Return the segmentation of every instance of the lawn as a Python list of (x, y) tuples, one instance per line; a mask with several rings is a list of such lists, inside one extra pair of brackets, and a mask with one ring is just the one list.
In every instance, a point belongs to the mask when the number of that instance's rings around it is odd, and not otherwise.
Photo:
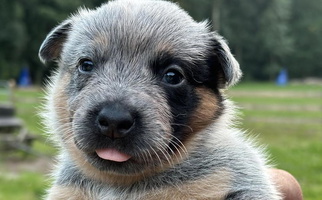
[[(38, 155), (32, 155), (19, 151), (0, 151), (0, 200), (4, 199), (13, 200), (33, 200), (40, 199), (49, 183), (48, 179), (45, 175), (50, 169), (43, 169), (49, 164), (45, 163), (52, 158), (56, 151), (44, 137), (43, 131), (38, 114), (39, 107), (41, 103), (44, 94), (41, 89), (34, 88), (32, 89), (19, 89), (14, 91), (14, 103), (16, 107), (16, 113), (19, 118), (23, 120), (25, 125), (30, 132), (37, 136), (37, 140), (33, 142), (32, 148)], [(2, 89), (0, 92), (0, 103), (9, 103), (7, 96), (8, 92)], [(46, 157), (44, 158), (38, 158), (40, 157)], [(42, 159), (42, 162), (38, 161)]]
[(242, 128), (248, 130), (251, 134), (256, 135), (261, 144), (265, 144), (271, 157), (273, 163), (279, 168), (289, 171), (297, 178), (301, 185), (306, 200), (316, 200), (321, 199), (322, 195), (322, 132), (322, 86), (315, 86), (293, 85), (282, 87), (276, 86), (272, 84), (241, 84), (233, 88), (228, 92), (233, 100), (241, 107), (242, 115)]
[[(306, 200), (316, 200), (321, 199), (322, 195), (322, 110), (322, 86), (291, 85), (283, 87), (279, 87), (272, 84), (260, 83), (262, 84), (241, 84), (230, 89), (227, 93), (236, 103), (241, 109), (241, 124), (239, 127), (248, 131), (251, 135), (255, 135), (258, 139), (260, 144), (267, 146), (267, 150), (271, 157), (272, 162), (279, 168), (289, 171), (297, 178), (302, 186), (304, 194)], [(44, 174), (46, 170), (42, 170), (38, 172), (27, 167), (19, 170), (14, 164), (21, 166), (38, 162), (39, 158), (34, 155), (26, 155), (22, 153), (13, 152), (9, 153), (0, 151), (0, 199), (20, 199), (29, 200), (40, 199), (49, 182)], [(17, 115), (24, 120), (29, 130), (40, 137), (40, 140), (35, 142), (33, 146), (34, 150), (46, 156), (51, 157), (56, 151), (47, 143), (40, 136), (43, 135), (36, 108), (39, 107), (43, 94), (40, 89), (16, 90), (15, 95), (17, 110)], [(4, 100), (3, 94), (0, 92), (0, 101)]]

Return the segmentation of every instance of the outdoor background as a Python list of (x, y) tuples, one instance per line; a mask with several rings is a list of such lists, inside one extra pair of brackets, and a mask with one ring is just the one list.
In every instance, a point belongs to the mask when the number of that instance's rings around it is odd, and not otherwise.
[[(208, 19), (214, 29), (226, 38), (244, 73), (244, 77), (240, 84), (230, 89), (227, 93), (241, 109), (241, 122), (239, 127), (248, 131), (251, 136), (256, 136), (260, 144), (265, 145), (273, 163), (279, 168), (289, 171), (298, 179), (303, 189), (305, 199), (312, 200), (318, 200), (322, 198), (322, 68), (321, 60), (322, 52), (322, 2), (318, 0), (182, 0), (177, 2), (198, 21)], [(5, 142), (9, 129), (0, 129), (0, 199), (27, 200), (40, 199), (50, 182), (48, 174), (56, 151), (52, 144), (46, 139), (40, 120), (37, 114), (44, 96), (42, 88), (45, 79), (55, 67), (54, 63), (46, 67), (40, 63), (38, 56), (38, 50), (47, 33), (60, 22), (81, 7), (93, 8), (107, 1), (97, 0), (0, 0), (0, 105), (13, 105), (16, 111), (15, 117), (21, 119), (26, 129), (34, 138), (31, 144), (20, 143), (20, 129), (10, 134), (18, 136), (16, 142), (9, 145)], [(16, 82), (16, 86), (11, 89), (5, 86), (7, 81)], [(0, 126), (2, 117), (0, 112)]]

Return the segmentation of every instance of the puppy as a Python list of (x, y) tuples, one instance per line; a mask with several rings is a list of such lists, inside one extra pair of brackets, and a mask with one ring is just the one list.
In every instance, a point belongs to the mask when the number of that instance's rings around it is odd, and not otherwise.
[(99, 200), (130, 199), (138, 200), (163, 199), (248, 199), (274, 200), (281, 198), (267, 173), (266, 158), (261, 149), (257, 149), (250, 140), (246, 139), (243, 132), (233, 127), (235, 119), (234, 106), (223, 94), (224, 89), (236, 83), (241, 75), (239, 65), (231, 53), (223, 38), (215, 32), (211, 32), (205, 23), (197, 23), (184, 11), (175, 4), (163, 1), (133, 0), (118, 0), (107, 3), (95, 10), (82, 9), (52, 30), (42, 44), (39, 54), (43, 62), (56, 61), (60, 66), (48, 85), (46, 109), (44, 113), (45, 123), (60, 150), (58, 161), (54, 174), (54, 182), (45, 199)]

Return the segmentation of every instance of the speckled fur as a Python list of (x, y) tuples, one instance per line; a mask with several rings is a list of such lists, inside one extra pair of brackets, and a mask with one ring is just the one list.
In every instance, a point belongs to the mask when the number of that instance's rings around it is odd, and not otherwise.
[[(223, 93), (226, 88), (236, 83), (241, 75), (238, 63), (232, 55), (224, 39), (215, 32), (209, 31), (205, 22), (197, 23), (175, 4), (163, 1), (141, 0), (116, 0), (103, 5), (95, 10), (83, 9), (63, 22), (50, 32), (40, 48), (40, 57), (43, 62), (56, 61), (59, 67), (47, 87), (47, 100), (44, 113), (44, 122), (51, 137), (60, 150), (57, 165), (53, 174), (54, 182), (45, 198), (49, 200), (69, 199), (74, 200), (96, 199), (103, 200), (130, 199), (136, 200), (165, 199), (232, 199), (247, 200), (251, 199), (272, 200), (281, 199), (266, 171), (267, 167), (265, 153), (233, 125), (236, 120), (234, 106)], [(140, 116), (140, 128), (129, 141), (114, 142), (95, 139), (95, 134), (90, 121), (93, 112), (106, 102), (118, 102), (138, 112)], [(133, 160), (121, 164), (116, 167), (110, 162), (102, 162), (91, 158), (91, 151), (96, 147), (111, 146), (131, 155)], [(158, 72), (174, 62), (184, 73), (185, 80), (181, 85), (174, 87), (163, 84)], [(80, 74), (77, 67), (83, 58), (95, 61), (95, 71), (89, 75)], [(162, 65), (158, 62), (165, 58), (170, 58), (171, 62)]]

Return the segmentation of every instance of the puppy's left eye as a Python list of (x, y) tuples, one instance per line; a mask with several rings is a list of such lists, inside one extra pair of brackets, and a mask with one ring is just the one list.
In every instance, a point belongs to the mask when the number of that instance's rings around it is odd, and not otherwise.
[(180, 70), (173, 68), (171, 68), (167, 70), (164, 74), (162, 80), (164, 82), (171, 85), (177, 85), (183, 82), (184, 78), (183, 74), (180, 71)]
[(94, 67), (94, 63), (90, 60), (85, 59), (87, 60), (82, 60), (79, 64), (78, 68), (81, 73), (89, 73), (93, 71)]

